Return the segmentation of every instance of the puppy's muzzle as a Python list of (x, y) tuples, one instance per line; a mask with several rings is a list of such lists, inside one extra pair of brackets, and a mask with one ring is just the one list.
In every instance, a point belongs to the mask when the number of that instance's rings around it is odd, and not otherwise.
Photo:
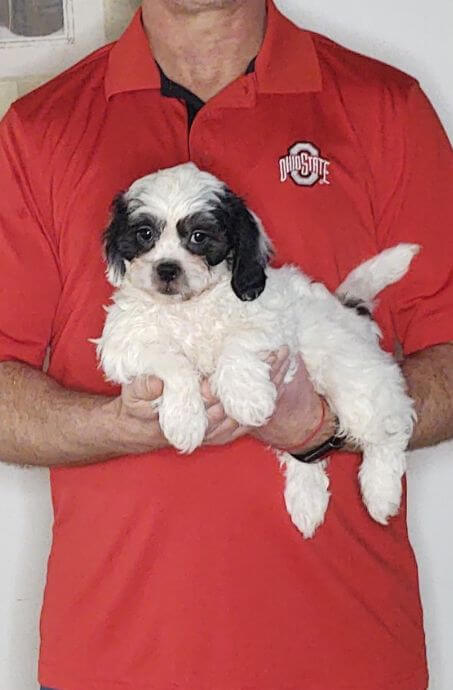
[(178, 263), (174, 262), (166, 261), (161, 261), (156, 267), (156, 272), (159, 278), (162, 282), (169, 283), (175, 280), (181, 276), (182, 272), (182, 268)]

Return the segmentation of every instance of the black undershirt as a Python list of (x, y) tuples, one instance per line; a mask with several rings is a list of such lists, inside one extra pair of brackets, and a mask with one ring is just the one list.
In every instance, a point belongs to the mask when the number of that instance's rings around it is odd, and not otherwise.
[[(169, 79), (164, 73), (158, 63), (156, 63), (159, 69), (161, 78), (161, 94), (166, 97), (176, 98), (185, 102), (188, 115), (188, 125), (190, 129), (197, 114), (205, 104), (205, 102), (185, 87)], [(245, 73), (246, 74), (254, 72), (255, 66), (255, 57), (249, 64)]]

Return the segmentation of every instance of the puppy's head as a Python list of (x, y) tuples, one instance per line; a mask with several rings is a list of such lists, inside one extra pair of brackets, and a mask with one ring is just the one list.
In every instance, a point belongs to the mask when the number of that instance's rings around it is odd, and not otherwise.
[(185, 300), (200, 294), (229, 275), (234, 293), (242, 300), (253, 300), (264, 290), (266, 278), (265, 270), (271, 250), (259, 219), (247, 208), (243, 201), (214, 176), (200, 170), (191, 162), (149, 175), (133, 183), (127, 192), (119, 195), (113, 203), (111, 223), (104, 233), (105, 252), (108, 265), (108, 277), (113, 286), (119, 286), (126, 276), (136, 287), (171, 300)]

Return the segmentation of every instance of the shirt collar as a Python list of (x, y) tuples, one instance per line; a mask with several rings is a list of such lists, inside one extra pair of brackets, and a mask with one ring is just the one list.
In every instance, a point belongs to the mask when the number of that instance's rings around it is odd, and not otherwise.
[(161, 84), (160, 73), (152, 54), (142, 22), (141, 10), (138, 10), (126, 30), (112, 48), (109, 55), (107, 70), (105, 78), (105, 91), (107, 100), (115, 94), (133, 91), (159, 89)]
[(268, 0), (267, 4), (268, 14), (267, 27), (265, 37), (256, 61), (256, 75), (258, 92), (265, 93), (296, 93), (322, 90), (322, 80), (319, 62), (311, 33), (299, 28), (279, 12), (272, 0)]
[[(266, 34), (256, 61), (255, 74), (258, 93), (292, 93), (318, 91), (322, 88), (320, 66), (311, 34), (307, 31), (298, 28), (278, 11), (272, 0), (267, 0), (268, 13)], [(160, 73), (152, 54), (142, 22), (141, 10), (138, 10), (129, 26), (110, 51), (105, 79), (105, 91), (107, 100), (115, 94), (132, 91), (160, 89), (161, 85)]]

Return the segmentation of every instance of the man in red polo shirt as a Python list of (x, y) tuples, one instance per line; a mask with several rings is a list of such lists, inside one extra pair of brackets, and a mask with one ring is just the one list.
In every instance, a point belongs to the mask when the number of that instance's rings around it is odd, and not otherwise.
[[(361, 502), (356, 481), (359, 456), (340, 452), (330, 463), (332, 496), (325, 522), (313, 540), (304, 540), (290, 522), (282, 500), (283, 479), (270, 446), (306, 449), (305, 440), (318, 423), (319, 401), (302, 369), (286, 389), (280, 382), (287, 363), (283, 351), (273, 362), (273, 375), (281, 394), (274, 418), (253, 437), (235, 425), (206, 390), (210, 424), (206, 445), (187, 458), (167, 447), (148, 403), (161, 391), (158, 380), (139, 381), (119, 392), (103, 380), (90, 339), (100, 334), (111, 289), (105, 277), (100, 245), (112, 197), (136, 178), (157, 169), (191, 160), (225, 180), (262, 218), (276, 248), (278, 262), (294, 261), (333, 290), (352, 267), (378, 250), (401, 241), (419, 242), (424, 248), (405, 280), (384, 292), (376, 314), (389, 352), (399, 341), (405, 356), (402, 366), (419, 415), (411, 446), (428, 445), (449, 437), (453, 424), (453, 319), (452, 255), (447, 249), (453, 212), (451, 197), (452, 155), (440, 124), (416, 82), (396, 70), (350, 52), (322, 37), (297, 29), (268, 0), (146, 0), (120, 41), (100, 50), (11, 107), (0, 128), (0, 269), (0, 436), (4, 461), (50, 466), (55, 523), (41, 623), (40, 683), (61, 690), (423, 690), (428, 686), (416, 564), (407, 537), (404, 507), (386, 528), (372, 522)], [(333, 434), (333, 416), (329, 413), (312, 446)], [(48, 346), (51, 361), (46, 375), (41, 370)]]

